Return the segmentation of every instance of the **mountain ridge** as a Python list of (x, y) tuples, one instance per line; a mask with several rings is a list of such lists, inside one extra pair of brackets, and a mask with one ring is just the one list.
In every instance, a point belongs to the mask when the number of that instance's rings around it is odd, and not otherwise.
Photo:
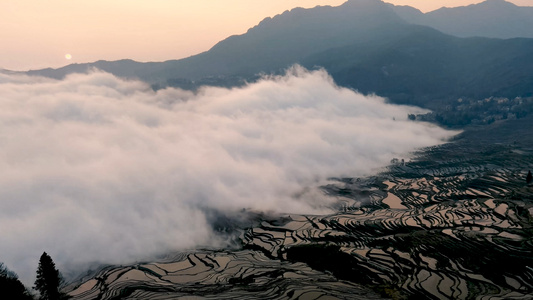
[(533, 7), (519, 6), (504, 0), (487, 0), (477, 4), (450, 8), (444, 7), (430, 12), (424, 13), (411, 7), (391, 5), (392, 9), (401, 17), (408, 22), (420, 25), (429, 26), (445, 33), (460, 37), (478, 37), (501, 38), (505, 39), (518, 37), (533, 38)]
[[(434, 99), (469, 97), (487, 97), (495, 95), (506, 97), (527, 96), (533, 94), (533, 60), (529, 54), (533, 52), (533, 39), (461, 38), (445, 34), (433, 28), (409, 23), (398, 14), (394, 6), (377, 0), (351, 0), (338, 7), (320, 6), (310, 9), (296, 8), (271, 18), (266, 18), (244, 34), (231, 36), (219, 42), (208, 51), (180, 60), (173, 60), (160, 63), (139, 63), (129, 60), (110, 62), (100, 61), (90, 64), (71, 65), (58, 69), (46, 69), (27, 72), (31, 74), (60, 78), (68, 73), (81, 72), (94, 67), (121, 77), (141, 79), (157, 87), (174, 86), (185, 88), (194, 88), (203, 84), (231, 86), (253, 80), (260, 73), (279, 73), (294, 64), (300, 64), (310, 69), (320, 67), (325, 68), (339, 84), (367, 93), (374, 93), (388, 97), (394, 102), (415, 104), (428, 107)], [(396, 7), (415, 14), (416, 10), (403, 7)], [(505, 1), (492, 1), (507, 5)]]

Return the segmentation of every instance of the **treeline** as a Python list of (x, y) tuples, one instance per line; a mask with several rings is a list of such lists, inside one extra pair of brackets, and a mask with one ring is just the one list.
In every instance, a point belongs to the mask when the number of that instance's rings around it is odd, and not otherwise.
[(484, 125), (491, 124), (498, 120), (519, 119), (523, 118), (533, 113), (533, 97), (524, 98), (518, 97), (513, 99), (493, 97), (482, 99), (468, 99), (460, 98), (455, 101), (451, 101), (442, 107), (430, 113), (421, 115), (409, 115), (408, 119), (433, 122), (446, 127), (463, 127), (469, 125)]
[(63, 282), (62, 275), (57, 269), (51, 257), (45, 252), (40, 257), (34, 289), (38, 294), (36, 294), (22, 284), (16, 273), (10, 270), (2, 263), (0, 263), (0, 299), (19, 300), (33, 300), (37, 299), (42, 300), (62, 300), (70, 298), (67, 295), (60, 292), (60, 287)]

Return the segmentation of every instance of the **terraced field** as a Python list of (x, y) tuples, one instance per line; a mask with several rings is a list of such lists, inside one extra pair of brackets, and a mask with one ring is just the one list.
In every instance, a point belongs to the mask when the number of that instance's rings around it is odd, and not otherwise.
[(344, 281), (338, 281), (334, 276), (313, 270), (302, 263), (294, 263), (267, 258), (263, 253), (255, 251), (242, 250), (233, 252), (217, 251), (202, 251), (191, 253), (184, 253), (161, 262), (141, 264), (125, 267), (112, 267), (104, 269), (69, 293), (75, 299), (239, 299), (347, 299), (347, 295), (361, 299), (380, 299), (378, 295), (360, 285)]
[(417, 154), (415, 159), (404, 164), (391, 166), (389, 170), (375, 177), (338, 179), (330, 185), (323, 187), (324, 192), (339, 198), (338, 212), (330, 215), (318, 216), (291, 215), (268, 221), (264, 220), (251, 228), (243, 229), (241, 236), (242, 249), (231, 251), (201, 251), (181, 254), (158, 263), (139, 264), (126, 267), (109, 267), (100, 271), (97, 275), (72, 284), (69, 289), (74, 299), (330, 299), (374, 299), (384, 297), (401, 299), (533, 299), (533, 186), (526, 184), (526, 174), (533, 166), (533, 135), (528, 133), (529, 120), (520, 120), (469, 130), (452, 143), (425, 150)]

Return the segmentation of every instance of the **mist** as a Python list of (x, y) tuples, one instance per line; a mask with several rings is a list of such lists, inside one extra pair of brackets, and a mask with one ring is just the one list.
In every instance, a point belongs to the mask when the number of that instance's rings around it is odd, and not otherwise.
[(73, 74), (63, 80), (0, 74), (0, 234), (0, 260), (17, 273), (26, 284), (32, 284), (40, 255), (44, 250), (50, 254), (61, 271), (69, 273), (97, 264), (123, 264), (171, 251), (206, 246), (217, 246), (218, 241), (206, 216), (206, 209), (235, 214), (244, 209), (278, 213), (327, 213), (336, 199), (322, 194), (318, 188), (330, 177), (352, 177), (370, 175), (380, 170), (395, 156), (407, 157), (408, 153), (418, 148), (441, 144), (456, 133), (425, 123), (407, 121), (407, 114), (423, 112), (420, 108), (393, 105), (378, 96), (365, 95), (337, 86), (324, 70), (308, 71), (296, 65), (283, 76), (266, 77), (247, 86), (232, 89), (205, 87), (194, 93), (172, 88), (156, 91), (141, 81), (127, 81), (96, 70), (88, 74)]

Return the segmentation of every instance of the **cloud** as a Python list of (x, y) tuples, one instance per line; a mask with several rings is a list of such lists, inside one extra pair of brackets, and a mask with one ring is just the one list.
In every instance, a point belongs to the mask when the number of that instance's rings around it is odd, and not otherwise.
[(323, 213), (334, 200), (323, 195), (316, 188), (330, 177), (368, 175), (387, 164), (393, 157), (423, 147), (441, 143), (455, 133), (427, 124), (407, 121), (407, 114), (422, 111), (418, 108), (392, 105), (378, 96), (365, 96), (336, 85), (325, 71), (309, 71), (294, 66), (285, 76), (269, 77), (241, 88), (229, 89), (206, 87), (195, 93), (171, 88), (154, 92), (145, 83), (119, 79), (110, 74), (96, 71), (88, 74), (73, 74), (62, 80), (0, 74), (0, 229), (0, 259), (30, 284), (41, 252), (47, 251), (64, 271), (86, 266), (91, 263), (125, 263), (168, 251), (210, 244), (213, 235), (205, 212), (206, 208), (224, 212), (235, 212), (246, 209), (287, 213)]

